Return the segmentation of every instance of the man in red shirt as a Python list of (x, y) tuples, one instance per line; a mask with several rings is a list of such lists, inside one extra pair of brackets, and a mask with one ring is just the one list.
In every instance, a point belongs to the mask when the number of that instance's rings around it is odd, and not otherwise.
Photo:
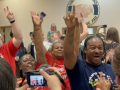
[(4, 7), (4, 11), (5, 13), (7, 18), (11, 24), (12, 31), (14, 36), (10, 41), (4, 44), (2, 42), (2, 37), (0, 34), (0, 57), (4, 58), (10, 65), (13, 71), (14, 75), (17, 75), (15, 74), (16, 72), (15, 59), (14, 60), (17, 51), (21, 48), (20, 47), (22, 39), (22, 35), (21, 30), (15, 21), (15, 18), (13, 13), (9, 11), (8, 5), (5, 9)]

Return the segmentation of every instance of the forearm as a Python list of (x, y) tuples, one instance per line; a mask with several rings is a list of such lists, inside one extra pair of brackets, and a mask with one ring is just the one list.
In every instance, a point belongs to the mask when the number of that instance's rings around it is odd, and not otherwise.
[(50, 37), (46, 38), (49, 40), (52, 38)]
[[(34, 39), (35, 43), (36, 55), (37, 61), (41, 64), (46, 64), (47, 62), (43, 51), (43, 47), (42, 34), (42, 29), (41, 31), (42, 27), (37, 28), (39, 27), (35, 28), (34, 29)], [(38, 29), (39, 29), (39, 30), (38, 31)]]
[(79, 26), (75, 26), (74, 37), (74, 42), (75, 44), (79, 44), (80, 42), (79, 43), (80, 39), (80, 30)]
[(87, 26), (83, 21), (82, 25), (83, 29), (82, 27), (83, 31), (83, 32), (80, 36), (80, 43), (89, 35)]
[(118, 90), (120, 90), (120, 85), (118, 85)]
[(15, 22), (11, 24), (12, 30), (13, 35), (16, 40), (22, 40), (23, 38), (22, 33), (20, 28), (16, 22)]
[(67, 54), (74, 53), (74, 31), (75, 27), (71, 28), (68, 28), (68, 30), (65, 38), (64, 45), (64, 53)]
[(80, 39), (80, 30), (79, 26), (75, 26), (74, 37), (74, 50), (77, 56), (78, 56), (79, 50), (79, 45), (80, 41), (79, 43)]
[(99, 26), (95, 34), (98, 34), (100, 29), (101, 29)]
[(105, 62), (107, 63), (109, 59), (109, 57), (108, 56), (104, 57), (106, 58), (106, 61), (105, 60), (104, 58), (104, 62)]
[(71, 28), (70, 30), (69, 27), (65, 38), (64, 45), (64, 63), (67, 69), (73, 69), (77, 61), (77, 56), (74, 50), (74, 29), (76, 28)]
[(82, 22), (83, 32), (84, 33), (88, 35), (89, 33), (88, 32), (88, 28), (85, 22)]
[(43, 44), (43, 49), (44, 55), (45, 55), (47, 51), (44, 45)]

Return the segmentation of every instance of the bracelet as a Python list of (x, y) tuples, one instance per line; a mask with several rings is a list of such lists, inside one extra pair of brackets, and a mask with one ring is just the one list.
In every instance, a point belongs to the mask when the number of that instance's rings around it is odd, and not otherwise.
[(11, 24), (15, 22), (15, 20), (14, 20), (10, 22)]

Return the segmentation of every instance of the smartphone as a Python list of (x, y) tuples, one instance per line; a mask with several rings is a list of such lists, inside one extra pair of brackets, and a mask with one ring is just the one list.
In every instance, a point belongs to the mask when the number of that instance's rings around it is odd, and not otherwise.
[(47, 15), (43, 12), (41, 12), (40, 16), (43, 18)]
[(72, 6), (69, 6), (68, 9), (68, 11), (72, 11)]
[(45, 86), (44, 81), (44, 77), (41, 75), (27, 75), (27, 84), (32, 87), (35, 86)]
[(108, 25), (103, 25), (102, 29), (103, 28), (106, 28), (107, 26)]

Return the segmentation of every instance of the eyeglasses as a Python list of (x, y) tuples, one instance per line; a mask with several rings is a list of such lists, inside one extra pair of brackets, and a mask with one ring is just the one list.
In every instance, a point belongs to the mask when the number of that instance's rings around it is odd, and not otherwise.
[(23, 60), (23, 62), (28, 63), (30, 61), (31, 62), (35, 62), (35, 60), (33, 59), (29, 60)]

